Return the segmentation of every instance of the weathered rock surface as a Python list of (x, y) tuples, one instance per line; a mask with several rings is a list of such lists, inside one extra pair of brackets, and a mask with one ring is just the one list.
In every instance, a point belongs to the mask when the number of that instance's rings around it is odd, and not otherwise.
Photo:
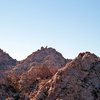
[(6, 92), (8, 91), (4, 91), (8, 88), (5, 87), (6, 81), (6, 76), (5, 72), (9, 70), (15, 66), (17, 62), (16, 60), (9, 56), (9, 54), (8, 54), (2, 50), (0, 48), (0, 100), (4, 100), (5, 98), (2, 96), (8, 94)]
[[(4, 72), (6, 73), (6, 77), (4, 79), (3, 77), (4, 81), (3, 83), (2, 81), (4, 87), (5, 88), (1, 88), (1, 92), (2, 90), (3, 89), (4, 92), (2, 93), (1, 94), (8, 99), (11, 97), (15, 98), (19, 98), (18, 94), (19, 96), (20, 94), (20, 98), (21, 98), (25, 99), (26, 97), (25, 98), (24, 97), (27, 93), (31, 94), (29, 93), (33, 92), (39, 87), (40, 81), (45, 80), (45, 81), (49, 79), (56, 73), (58, 69), (65, 66), (68, 61), (69, 61), (71, 60), (66, 60), (61, 54), (54, 49), (52, 48), (47, 48), (47, 47), (45, 48), (41, 47), (41, 49), (35, 52), (34, 52), (29, 56), (25, 59), (19, 62), (17, 62), (17, 65), (13, 68), (11, 70)], [(13, 92), (10, 88), (10, 91), (9, 89), (7, 88), (11, 86), (13, 90), (16, 90), (16, 92)], [(9, 90), (10, 92), (11, 92), (12, 95), (9, 97)], [(15, 96), (16, 94), (17, 92), (17, 96)], [(8, 92), (6, 94), (6, 91)], [(28, 97), (27, 95), (27, 99)]]
[[(59, 53), (54, 49), (52, 48), (43, 48), (42, 46), (41, 50), (34, 52), (24, 60), (16, 63), (18, 64), (10, 70), (0, 70), (0, 100), (100, 100), (100, 58), (95, 55), (90, 53), (91, 52), (80, 53), (75, 59), (71, 60), (67, 60)], [(4, 59), (4, 57), (2, 55), (0, 59)], [(6, 59), (4, 62), (5, 62), (8, 60)], [(9, 63), (6, 64), (8, 64), (7, 66), (8, 68)]]
[(61, 67), (65, 66), (65, 64), (70, 60), (67, 60), (58, 52), (54, 49), (53, 48), (49, 48), (45, 47), (47, 48), (41, 47), (41, 49), (35, 52), (34, 52), (30, 55), (24, 60), (22, 61), (18, 64), (17, 65), (12, 71), (19, 75), (23, 74), (23, 72), (25, 72), (29, 70), (31, 69), (29, 68), (38, 67), (40, 66), (41, 68), (41, 65), (44, 65), (49, 68), (52, 69), (52, 67), (56, 69), (55, 70)]
[(0, 49), (0, 70), (5, 70), (11, 68), (13, 66), (15, 66), (17, 61), (11, 57), (10, 58), (9, 54), (5, 53), (4, 51)]
[(59, 71), (53, 76), (51, 80), (48, 81), (45, 85), (40, 87), (40, 88), (35, 96), (33, 96), (33, 100), (100, 100), (100, 58), (99, 58), (93, 54), (92, 54), (88, 52), (84, 53), (80, 53), (79, 56), (72, 61), (63, 68), (59, 69)]
[[(32, 90), (32, 91), (36, 89), (36, 88), (39, 83), (38, 81), (43, 80), (49, 79), (56, 73), (59, 68), (64, 67), (69, 60), (67, 60), (58, 52), (54, 49), (52, 48), (46, 48), (48, 47), (44, 48), (42, 46), (41, 50), (39, 50), (35, 52), (34, 52), (24, 60), (22, 61), (10, 71), (9, 71), (8, 75), (8, 79), (11, 81), (10, 84), (11, 85), (15, 88), (23, 92), (23, 91), (26, 92), (26, 91), (29, 92)], [(13, 75), (14, 77), (11, 76)]]

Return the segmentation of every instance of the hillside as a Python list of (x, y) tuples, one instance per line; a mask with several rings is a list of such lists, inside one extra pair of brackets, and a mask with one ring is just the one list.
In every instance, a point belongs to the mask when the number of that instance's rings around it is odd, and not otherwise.
[[(1, 74), (0, 87), (0, 100), (100, 100), (100, 58), (95, 55), (95, 54), (88, 52), (80, 53), (76, 58), (72, 60), (66, 59), (58, 52), (54, 49), (53, 48), (41, 47), (41, 49), (34, 52), (25, 59), (19, 62), (17, 62), (17, 65), (16, 65), (9, 70), (2, 71), (0, 74)], [(0, 57), (3, 59), (5, 58)], [(7, 67), (9, 65), (8, 63)]]
[(41, 86), (37, 92), (37, 94), (30, 100), (100, 100), (100, 57), (99, 59), (96, 55), (89, 53), (91, 52), (84, 52), (86, 53), (81, 53), (72, 61), (63, 68), (62, 68), (47, 82), (46, 82), (44, 86)]
[(15, 66), (17, 61), (11, 57), (8, 55), (10, 54), (8, 54), (1, 49), (0, 50), (0, 70), (3, 70), (8, 69), (13, 66)]
[(23, 73), (28, 71), (29, 70), (33, 68), (35, 68), (43, 66), (47, 67), (52, 70), (52, 67), (55, 68), (56, 71), (57, 69), (62, 67), (65, 66), (66, 63), (70, 61), (70, 60), (67, 59), (67, 60), (63, 57), (61, 53), (58, 52), (54, 49), (53, 48), (41, 47), (41, 49), (34, 52), (25, 59), (19, 62), (21, 63), (17, 64), (16, 68), (15, 66), (14, 69), (12, 71), (19, 75), (23, 74)]

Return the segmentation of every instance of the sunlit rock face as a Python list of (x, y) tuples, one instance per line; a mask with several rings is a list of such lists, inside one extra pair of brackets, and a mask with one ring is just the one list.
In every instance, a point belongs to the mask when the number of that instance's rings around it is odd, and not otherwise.
[[(2, 76), (2, 80), (0, 86), (1, 84), (1, 91), (4, 91), (2, 92), (1, 93), (1, 98), (3, 94), (3, 96), (8, 99), (11, 98), (15, 99), (16, 98), (20, 98), (24, 99), (25, 96), (25, 98), (29, 98), (29, 96), (26, 96), (27, 92), (30, 93), (32, 92), (32, 95), (37, 88), (38, 90), (39, 84), (42, 82), (40, 81), (45, 82), (49, 79), (57, 72), (59, 68), (63, 67), (71, 60), (66, 60), (61, 54), (54, 49), (53, 48), (41, 47), (41, 49), (34, 52), (25, 59), (16, 63), (16, 65), (10, 68), (4, 72), (3, 70)], [(9, 59), (8, 62), (10, 63)], [(1, 52), (3, 52), (2, 49)]]
[(52, 70), (52, 68), (54, 68), (56, 72), (57, 69), (62, 67), (66, 65), (65, 64), (70, 60), (67, 60), (58, 52), (54, 49), (53, 48), (41, 47), (41, 49), (36, 51), (37, 52), (34, 52), (25, 59), (18, 64), (17, 65), (13, 70), (13, 72), (14, 72), (19, 75), (23, 74), (22, 73), (27, 71), (31, 69), (29, 68), (38, 67), (42, 65), (44, 65)]
[[(18, 81), (17, 82), (18, 87), (17, 85), (18, 88), (19, 86), (19, 90), (26, 92), (26, 91), (30, 92), (30, 90), (32, 90), (30, 87), (35, 84), (36, 87), (38, 87), (36, 86), (40, 83), (37, 81), (44, 80), (49, 79), (57, 72), (59, 68), (63, 67), (71, 60), (66, 60), (61, 54), (54, 49), (52, 48), (47, 48), (41, 47), (41, 49), (36, 51), (37, 52), (34, 52), (30, 55), (24, 60), (22, 61), (9, 72), (12, 72), (8, 74), (10, 74), (9, 77), (9, 78), (12, 76), (10, 76), (11, 75), (16, 76), (14, 77), (16, 78), (20, 77)], [(35, 86), (33, 89), (35, 90), (36, 89)], [(12, 81), (14, 78), (13, 79), (11, 78)], [(36, 80), (37, 82), (35, 83)], [(14, 84), (13, 85), (14, 87)]]
[[(2, 53), (6, 54), (1, 49), (0, 53), (1, 51), (0, 59), (5, 59), (1, 61), (3, 61), (7, 64), (8, 64), (6, 69), (7, 70), (0, 70), (0, 100), (100, 100), (100, 58), (96, 56), (96, 55), (89, 52), (80, 53), (75, 59), (71, 60), (67, 59), (67, 60), (58, 52), (54, 49), (53, 48), (41, 47), (41, 49), (34, 52), (25, 59), (19, 62), (15, 63), (14, 62), (15, 66), (10, 62), (9, 57), (9, 55), (5, 56)], [(14, 67), (8, 67), (9, 66), (13, 65), (12, 66)], [(14, 60), (11, 57), (10, 58), (10, 59)], [(7, 61), (10, 63), (6, 63)]]
[(86, 52), (84, 53), (80, 53), (74, 60), (69, 63), (63, 68), (58, 71), (45, 85), (46, 86), (41, 87), (38, 91), (34, 98), (34, 100), (100, 100), (100, 57), (99, 59), (96, 55), (89, 53), (91, 52)]

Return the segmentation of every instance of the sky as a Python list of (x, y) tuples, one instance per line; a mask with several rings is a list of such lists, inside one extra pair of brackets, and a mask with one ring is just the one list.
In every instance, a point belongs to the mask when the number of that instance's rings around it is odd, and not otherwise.
[(42, 47), (40, 46), (46, 46), (55, 48), (58, 51), (66, 58), (74, 58), (81, 52), (89, 51), (96, 54), (96, 55), (100, 56), (100, 0), (0, 0), (0, 48), (11, 55), (14, 59), (20, 60), (24, 59), (33, 52)]

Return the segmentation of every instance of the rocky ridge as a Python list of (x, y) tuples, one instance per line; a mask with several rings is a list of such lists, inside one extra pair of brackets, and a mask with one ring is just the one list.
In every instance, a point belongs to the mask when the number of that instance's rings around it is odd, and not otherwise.
[(5, 70), (10, 68), (11, 67), (16, 65), (17, 61), (11, 57), (8, 55), (10, 54), (8, 54), (1, 49), (0, 50), (0, 70)]
[(80, 53), (74, 60), (69, 63), (63, 68), (59, 69), (57, 73), (47, 82), (46, 82), (44, 86), (43, 86), (38, 90), (36, 96), (32, 98), (29, 99), (32, 100), (100, 100), (100, 57), (99, 59), (96, 55), (89, 53), (91, 52), (87, 52), (83, 53)]
[(34, 52), (25, 59), (19, 62), (17, 62), (17, 65), (10, 70), (5, 72), (6, 73), (2, 72), (3, 76), (3, 80), (0, 80), (0, 100), (100, 100), (100, 58), (96, 56), (96, 55), (89, 52), (80, 53), (75, 59), (71, 60), (66, 59), (58, 52), (54, 49), (53, 48), (41, 47), (41, 49), (35, 52)]
[[(6, 93), (6, 89), (10, 91), (8, 91), (7, 92), (6, 94), (5, 92), (5, 96), (10, 94), (8, 93), (11, 92), (12, 94), (13, 95), (18, 94), (16, 97), (13, 96), (13, 98), (17, 98), (18, 98), (18, 97), (19, 93), (20, 92), (21, 92), (20, 95), (21, 95), (25, 96), (27, 92), (31, 93), (30, 92), (35, 90), (37, 85), (38, 86), (39, 86), (39, 82), (42, 80), (47, 80), (51, 78), (57, 71), (60, 68), (65, 66), (67, 62), (71, 61), (70, 60), (66, 60), (61, 54), (54, 49), (53, 48), (41, 47), (41, 49), (36, 51), (37, 52), (34, 52), (25, 59), (19, 62), (18, 61), (16, 66), (14, 66), (11, 70), (4, 72), (6, 73), (6, 77), (2, 78), (4, 79), (3, 89)], [(11, 87), (9, 88), (13, 88), (12, 89), (8, 89), (9, 85)], [(13, 92), (12, 90), (16, 91), (17, 92)], [(35, 87), (34, 85), (35, 83)]]
[(12, 69), (12, 71), (19, 75), (23, 74), (24, 72), (28, 72), (26, 71), (33, 69), (31, 68), (35, 69), (35, 68), (44, 66), (47, 67), (52, 70), (52, 67), (56, 69), (55, 70), (63, 66), (65, 66), (66, 63), (70, 61), (71, 60), (66, 60), (61, 54), (54, 49), (53, 48), (41, 47), (41, 49), (36, 51), (37, 52), (34, 52), (25, 59), (23, 60), (18, 64), (17, 65), (17, 66)]
[(1, 49), (0, 50), (0, 84), (3, 83), (5, 83), (5, 78), (4, 80), (5, 74), (5, 72), (11, 69), (17, 64), (17, 60), (16, 60), (9, 56), (9, 54), (8, 54)]

